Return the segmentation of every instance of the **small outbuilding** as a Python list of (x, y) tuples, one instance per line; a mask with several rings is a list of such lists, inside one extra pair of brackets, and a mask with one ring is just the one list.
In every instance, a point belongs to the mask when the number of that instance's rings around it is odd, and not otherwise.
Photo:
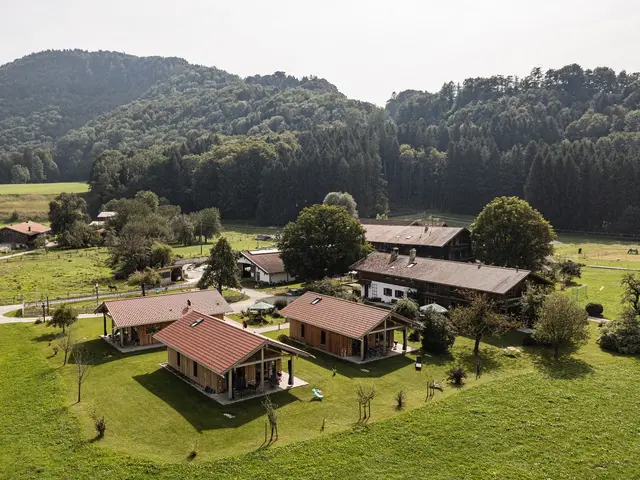
[(296, 279), (287, 273), (280, 255), (280, 251), (276, 249), (266, 249), (264, 250), (241, 251), (238, 262), (242, 271), (242, 278), (250, 279), (256, 282), (263, 283), (273, 284), (289, 282)]

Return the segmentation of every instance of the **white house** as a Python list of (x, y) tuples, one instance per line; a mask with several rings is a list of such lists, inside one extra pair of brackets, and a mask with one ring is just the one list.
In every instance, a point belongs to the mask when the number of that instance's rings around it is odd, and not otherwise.
[(242, 278), (252, 279), (257, 282), (266, 283), (283, 283), (295, 280), (295, 278), (286, 272), (280, 255), (280, 251), (276, 249), (266, 249), (264, 250), (242, 251), (238, 260), (242, 271)]

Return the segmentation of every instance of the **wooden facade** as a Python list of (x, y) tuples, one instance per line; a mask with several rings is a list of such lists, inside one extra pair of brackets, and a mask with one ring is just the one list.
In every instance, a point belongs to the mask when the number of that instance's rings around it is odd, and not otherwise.
[(388, 318), (375, 327), (367, 334), (359, 338), (353, 338), (293, 319), (288, 317), (289, 327), (289, 336), (296, 341), (341, 357), (358, 357), (363, 361), (367, 356), (367, 352), (372, 349), (380, 349), (385, 352), (393, 347), (395, 330), (403, 331), (403, 351), (406, 351), (407, 327)]
[[(229, 374), (222, 376), (173, 349), (168, 347), (168, 365), (205, 389), (209, 387), (214, 394), (228, 392)], [(242, 361), (241, 365), (230, 370), (233, 376), (232, 385), (238, 385), (241, 378), (244, 383), (260, 384), (261, 380), (260, 364), (262, 359), (262, 352), (257, 353)], [(264, 352), (264, 378), (267, 383), (273, 375), (282, 372), (282, 353), (273, 351), (266, 348)], [(292, 359), (292, 355), (286, 354)]]

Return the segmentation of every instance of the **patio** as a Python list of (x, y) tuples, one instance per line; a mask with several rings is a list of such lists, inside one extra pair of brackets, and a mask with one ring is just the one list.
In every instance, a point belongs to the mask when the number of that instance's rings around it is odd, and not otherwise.
[(179, 372), (166, 363), (161, 363), (160, 366), (185, 382), (197, 390), (202, 394), (210, 398), (223, 405), (229, 405), (251, 399), (289, 390), (295, 388), (306, 386), (309, 383), (296, 377), (294, 379), (293, 385), (289, 385), (289, 375), (285, 372), (281, 372), (280, 382), (276, 387), (266, 382), (264, 390), (252, 390), (246, 389), (235, 398), (230, 400), (227, 392), (217, 393), (207, 393), (204, 388)]
[(121, 353), (129, 353), (166, 348), (164, 344), (160, 343), (155, 343), (143, 345), (137, 345), (130, 342), (130, 343), (121, 346), (117, 338), (114, 339), (111, 334), (106, 335), (100, 335), (100, 338), (104, 340), (108, 344), (119, 351)]

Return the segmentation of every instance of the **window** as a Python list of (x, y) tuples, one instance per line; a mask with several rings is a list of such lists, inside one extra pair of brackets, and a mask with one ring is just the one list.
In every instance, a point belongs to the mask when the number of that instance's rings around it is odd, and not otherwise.
[(393, 294), (392, 289), (390, 288), (384, 288), (383, 292), (384, 296), (392, 296)]
[(195, 362), (193, 362), (193, 376), (196, 377), (198, 376), (198, 364)]
[(378, 296), (378, 287), (377, 283), (372, 283), (371, 285), (370, 294), (370, 298), (377, 298)]
[(311, 303), (313, 305), (315, 305), (321, 301), (321, 298), (320, 297), (316, 297)]
[(395, 297), (398, 298), (403, 298), (404, 296), (404, 291), (400, 290), (395, 290)]
[(177, 366), (180, 367), (181, 365), (181, 354), (178, 352), (176, 352), (177, 356)]
[(190, 327), (195, 327), (204, 321), (204, 318), (201, 318), (195, 321), (190, 324)]
[(300, 334), (301, 338), (304, 338), (305, 336), (305, 326), (306, 325), (302, 324), (300, 326)]
[(320, 344), (322, 345), (326, 345), (326, 331), (322, 330), (321, 333)]

